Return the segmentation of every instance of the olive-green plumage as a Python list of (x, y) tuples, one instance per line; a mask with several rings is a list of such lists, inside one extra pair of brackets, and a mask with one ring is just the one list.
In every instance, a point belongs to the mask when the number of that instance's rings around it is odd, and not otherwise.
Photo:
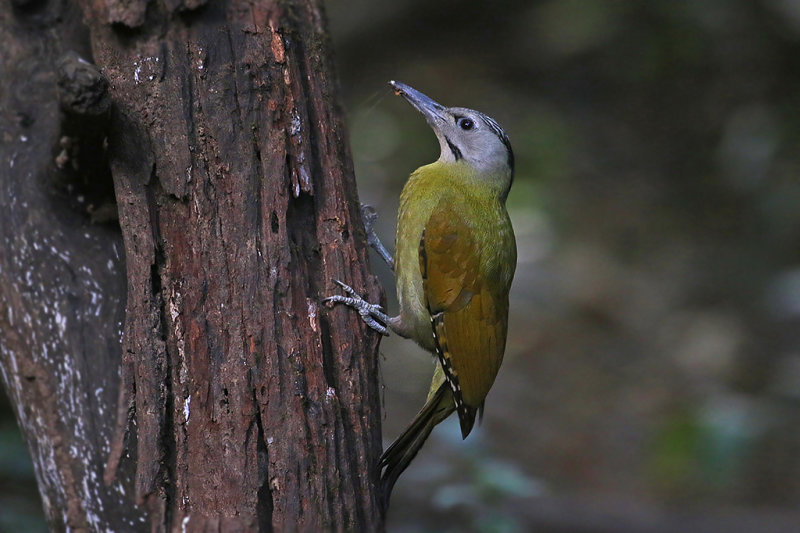
[(402, 193), (397, 228), (395, 268), (401, 321), (408, 327), (407, 333), (423, 347), (437, 354), (439, 362), (425, 406), (406, 430), (384, 453), (381, 459), (384, 506), (388, 501), (394, 483), (416, 454), (433, 428), (457, 409), (464, 439), (472, 429), (477, 411), (482, 408), (503, 359), (508, 321), (508, 295), (516, 263), (516, 248), (512, 227), (504, 205), (506, 199), (493, 193), (462, 161), (451, 163), (439, 161), (421, 168), (412, 174)]
[(509, 288), (516, 263), (516, 250), (513, 232), (502, 198), (486, 185), (486, 179), (461, 159), (455, 162), (438, 161), (414, 172), (403, 190), (398, 218), (396, 246), (396, 266), (397, 288), (402, 322), (411, 327), (411, 337), (425, 348), (439, 355), (451, 386), (457, 386), (456, 396), (465, 407), (459, 412), (464, 438), (472, 428), (475, 411), (480, 408), (494, 380), (503, 357), (507, 326)]
[(508, 322), (508, 295), (516, 264), (516, 245), (505, 203), (513, 178), (513, 155), (507, 136), (496, 122), (484, 114), (465, 108), (446, 108), (405, 84), (390, 82), (396, 91), (423, 114), (439, 140), (441, 153), (438, 160), (413, 172), (402, 192), (397, 222), (395, 267), (400, 314), (394, 318), (383, 314), (379, 307), (363, 301), (348, 287), (340, 283), (351, 297), (333, 296), (326, 300), (355, 306), (370, 326), (382, 332), (387, 331), (376, 319), (398, 334), (414, 340), (437, 357), (438, 362), (426, 403), (405, 431), (383, 454), (380, 460), (383, 504), (386, 508), (394, 484), (422, 446), (435, 425), (457, 410), (464, 439), (468, 435), (495, 379), (503, 358)]
[(464, 439), (468, 435), (494, 381), (503, 358), (508, 322), (508, 295), (516, 264), (516, 245), (505, 202), (513, 178), (513, 155), (507, 138), (496, 122), (481, 113), (461, 108), (445, 108), (407, 86), (393, 82), (394, 88), (423, 114), (439, 139), (442, 151), (439, 160), (413, 172), (402, 192), (397, 224), (395, 267), (400, 310), (398, 327), (392, 327), (438, 356), (439, 363), (426, 404), (412, 423), (381, 458), (383, 498), (387, 504), (394, 482), (414, 457), (434, 426), (457, 410)]

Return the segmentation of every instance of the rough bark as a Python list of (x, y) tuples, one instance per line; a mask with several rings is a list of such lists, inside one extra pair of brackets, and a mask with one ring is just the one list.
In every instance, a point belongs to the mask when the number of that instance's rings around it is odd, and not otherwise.
[[(0, 28), (7, 49), (0, 60), (2, 114), (0, 248), (0, 369), (34, 460), (48, 520), (56, 530), (251, 531), (373, 530), (382, 528), (374, 491), (380, 445), (376, 338), (352, 311), (321, 307), (320, 298), (336, 291), (331, 279), (342, 279), (376, 300), (380, 291), (369, 273), (352, 169), (337, 105), (323, 16), (318, 2), (231, 2), (84, 0), (78, 6), (58, 0), (19, 2), (0, 6)], [(103, 222), (114, 209), (115, 196), (120, 222)], [(99, 71), (68, 53), (73, 51), (97, 64)]]

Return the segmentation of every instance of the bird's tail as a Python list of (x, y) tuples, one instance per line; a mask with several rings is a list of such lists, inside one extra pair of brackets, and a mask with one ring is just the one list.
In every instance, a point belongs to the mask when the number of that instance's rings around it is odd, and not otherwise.
[(426, 403), (405, 431), (385, 450), (380, 459), (381, 479), (381, 502), (383, 513), (387, 510), (393, 486), (402, 472), (406, 469), (423, 445), (434, 427), (455, 411), (455, 404), (450, 387), (447, 382), (443, 382), (434, 393), (430, 395)]

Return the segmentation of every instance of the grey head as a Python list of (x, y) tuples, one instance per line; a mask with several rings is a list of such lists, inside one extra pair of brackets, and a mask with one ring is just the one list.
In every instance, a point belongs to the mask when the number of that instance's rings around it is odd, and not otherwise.
[(394, 88), (395, 93), (402, 96), (423, 115), (439, 140), (441, 150), (440, 161), (450, 162), (464, 161), (480, 172), (492, 175), (500, 174), (508, 176), (509, 184), (514, 172), (514, 156), (508, 136), (496, 121), (487, 115), (478, 111), (461, 107), (445, 107), (419, 91), (401, 82), (391, 81), (390, 85)]

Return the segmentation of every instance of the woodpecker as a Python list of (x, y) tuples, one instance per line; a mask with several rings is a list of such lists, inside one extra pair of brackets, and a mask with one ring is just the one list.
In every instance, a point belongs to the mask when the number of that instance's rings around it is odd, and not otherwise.
[(505, 348), (508, 320), (508, 297), (516, 265), (516, 242), (505, 204), (514, 176), (514, 156), (508, 137), (496, 121), (481, 112), (461, 107), (447, 108), (404, 83), (391, 81), (394, 90), (422, 114), (438, 139), (442, 151), (437, 161), (419, 168), (411, 174), (401, 194), (397, 223), (395, 260), (382, 246), (373, 231), (374, 213), (362, 211), (370, 237), (369, 241), (395, 271), (400, 313), (392, 318), (380, 306), (366, 302), (349, 285), (336, 281), (347, 294), (327, 297), (326, 302), (342, 303), (357, 309), (368, 325), (384, 335), (390, 331), (413, 340), (436, 356), (437, 362), (426, 403), (403, 433), (385, 451), (380, 458), (382, 507), (386, 510), (394, 483), (416, 455), (435, 426), (455, 411), (459, 417), (462, 439), (469, 435), (501, 365)]

